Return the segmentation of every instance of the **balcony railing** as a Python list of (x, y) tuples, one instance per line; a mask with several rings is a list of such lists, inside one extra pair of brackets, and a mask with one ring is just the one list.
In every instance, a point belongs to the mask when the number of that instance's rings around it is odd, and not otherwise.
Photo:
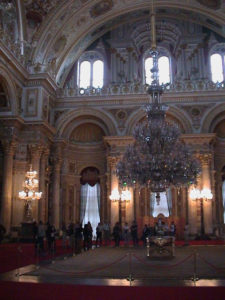
[[(93, 96), (125, 95), (145, 94), (148, 86), (140, 83), (126, 83), (122, 84), (113, 84), (100, 88), (96, 88), (90, 87), (86, 89), (82, 88), (70, 88), (58, 89), (57, 94), (58, 98), (65, 97), (78, 97)], [(164, 86), (164, 93), (176, 93), (208, 91), (225, 91), (225, 82), (218, 83), (214, 83), (209, 80), (184, 80), (182, 81), (178, 81), (174, 83), (168, 84)]]

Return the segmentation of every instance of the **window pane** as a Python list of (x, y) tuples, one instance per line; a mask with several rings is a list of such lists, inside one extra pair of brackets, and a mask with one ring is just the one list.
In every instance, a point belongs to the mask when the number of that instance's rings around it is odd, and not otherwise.
[(93, 67), (93, 87), (97, 88), (101, 88), (103, 85), (104, 68), (104, 65), (102, 61), (98, 60), (94, 62)]
[(91, 72), (90, 62), (86, 61), (83, 61), (80, 65), (80, 85), (79, 83), (80, 88), (86, 88), (90, 86), (90, 77), (91, 73), (90, 70)]
[(165, 217), (169, 217), (169, 211), (168, 207), (167, 196), (165, 192), (161, 192), (160, 195), (160, 200), (159, 205), (157, 205), (156, 200), (156, 193), (153, 193), (154, 197), (154, 202), (153, 217), (157, 217), (159, 214), (163, 214)]
[(159, 75), (159, 83), (161, 84), (165, 84), (170, 82), (170, 73), (169, 58), (165, 56), (161, 56), (163, 57), (160, 57), (158, 61)]
[(153, 59), (150, 57), (146, 59), (145, 62), (145, 81), (147, 84), (151, 84), (152, 80), (152, 74), (150, 70), (152, 69), (153, 65)]
[(223, 80), (223, 73), (222, 60), (221, 55), (217, 54), (213, 54), (210, 59), (211, 61), (211, 67), (212, 81), (215, 82), (222, 82)]

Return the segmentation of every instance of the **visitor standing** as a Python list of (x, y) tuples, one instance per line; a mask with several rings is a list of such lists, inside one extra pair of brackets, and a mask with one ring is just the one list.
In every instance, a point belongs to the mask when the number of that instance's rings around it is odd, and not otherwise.
[(138, 246), (138, 227), (136, 222), (135, 219), (132, 223), (132, 224), (130, 229), (133, 242), (134, 247), (137, 246)]
[(129, 227), (127, 222), (126, 221), (123, 227), (123, 234), (124, 242), (124, 246), (128, 246), (129, 242)]

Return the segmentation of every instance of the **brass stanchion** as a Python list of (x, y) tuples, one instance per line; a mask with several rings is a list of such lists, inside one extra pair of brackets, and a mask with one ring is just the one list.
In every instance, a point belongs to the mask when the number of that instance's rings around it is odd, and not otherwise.
[(150, 241), (149, 237), (146, 238), (147, 252), (147, 257), (151, 256), (150, 255)]
[(131, 282), (130, 283), (130, 287), (132, 285), (132, 281), (134, 281), (134, 277), (132, 275), (132, 256), (130, 252), (129, 252), (128, 256), (129, 254), (129, 276), (127, 277), (127, 281)]
[(196, 285), (196, 281), (200, 280), (199, 279), (197, 276), (197, 252), (195, 249), (194, 256), (194, 273), (192, 278), (191, 279), (194, 283), (194, 285)]

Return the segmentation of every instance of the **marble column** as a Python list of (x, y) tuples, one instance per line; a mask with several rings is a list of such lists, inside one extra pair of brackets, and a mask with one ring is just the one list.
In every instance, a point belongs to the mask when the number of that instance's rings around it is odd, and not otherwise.
[(42, 220), (45, 224), (47, 220), (46, 206), (47, 207), (46, 203), (47, 199), (46, 194), (46, 186), (45, 182), (46, 176), (46, 168), (47, 162), (49, 155), (49, 149), (45, 148), (47, 149), (44, 149), (41, 157), (40, 166), (40, 177), (39, 175), (40, 180), (39, 184), (40, 188), (40, 190), (42, 193), (42, 197), (39, 201), (39, 220)]
[(6, 141), (1, 144), (3, 144), (4, 154), (4, 163), (3, 170), (4, 172), (2, 188), (2, 195), (1, 216), (1, 222), (5, 228), (7, 233), (11, 232), (10, 231), (11, 224), (12, 210), (12, 188), (13, 166), (13, 156), (15, 151), (16, 145), (17, 144), (13, 141)]
[(56, 227), (54, 228), (59, 229), (60, 223), (60, 181), (60, 177), (61, 163), (62, 163), (61, 159), (57, 158), (56, 157), (54, 161), (53, 178), (53, 183), (52, 202), (52, 224)]
[[(110, 168), (111, 187), (111, 194), (113, 190), (119, 190), (119, 188), (118, 179), (115, 173), (116, 169), (117, 159), (118, 158), (110, 156), (112, 157), (108, 157), (108, 160)], [(119, 209), (120, 207), (118, 202), (114, 202), (110, 200), (108, 201), (111, 201), (111, 213), (110, 211), (111, 217), (111, 221), (110, 219), (111, 226), (112, 228), (115, 224), (115, 223), (119, 221)]]
[[(211, 178), (210, 163), (211, 165), (212, 155), (210, 154), (204, 154), (200, 156), (200, 158), (202, 167), (201, 186), (202, 190), (204, 188), (212, 189)], [(208, 234), (212, 234), (213, 232), (212, 219), (213, 215), (212, 208), (212, 201), (214, 200), (203, 200), (204, 221), (205, 233)]]

